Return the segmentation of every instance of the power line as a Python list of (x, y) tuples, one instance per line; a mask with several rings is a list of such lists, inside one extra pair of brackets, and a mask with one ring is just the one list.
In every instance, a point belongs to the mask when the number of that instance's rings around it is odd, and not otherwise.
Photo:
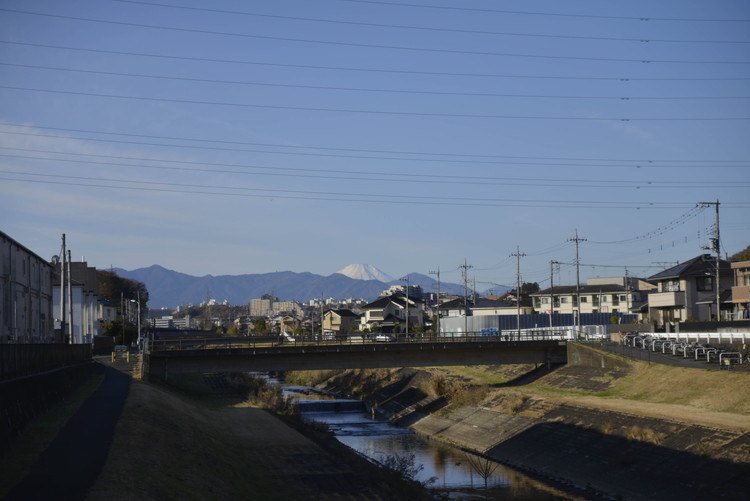
[(405, 74), (429, 76), (441, 76), (479, 78), (575, 80), (594, 81), (617, 81), (621, 82), (640, 81), (748, 81), (750, 77), (681, 77), (659, 78), (613, 77), (573, 76), (549, 75), (525, 75), (431, 71), (405, 70), (393, 69), (295, 64), (261, 62), (257, 61), (197, 57), (109, 50), (33, 43), (4, 40), (0, 40), (0, 43), (23, 46), (72, 51), (139, 57), (159, 58), (163, 59), (226, 64), (253, 65), (288, 68), (358, 72), (368, 72), (392, 74)]
[(202, 105), (256, 108), (295, 111), (308, 111), (332, 113), (389, 115), (390, 116), (419, 116), (461, 118), (521, 120), (581, 121), (617, 122), (643, 121), (748, 121), (750, 117), (637, 117), (623, 117), (617, 118), (589, 117), (531, 116), (479, 114), (418, 112), (383, 110), (374, 110), (335, 108), (326, 108), (291, 106), (258, 104), (254, 103), (239, 103), (215, 101), (208, 101), (168, 98), (161, 98), (97, 93), (34, 88), (30, 87), (0, 85), (1, 89), (46, 93), (115, 99)]
[[(610, 205), (617, 202), (571, 201), (552, 202), (547, 200), (530, 200), (512, 199), (478, 202), (464, 202), (454, 201), (447, 204), (444, 197), (420, 197), (411, 195), (407, 198), (388, 195), (351, 194), (342, 192), (333, 194), (325, 192), (244, 188), (233, 186), (208, 186), (204, 184), (196, 185), (113, 179), (54, 175), (46, 174), (33, 174), (22, 172), (10, 172), (11, 175), (33, 175), (51, 177), (61, 179), (75, 179), (93, 181), (98, 183), (69, 182), (57, 180), (23, 179), (8, 177), (0, 177), (2, 180), (28, 183), (47, 184), (93, 188), (123, 189), (127, 190), (172, 193), (263, 198), (273, 198), (343, 202), (418, 205), (466, 206), (473, 207), (513, 207), (587, 209), (595, 208), (628, 209), (641, 209), (633, 202), (622, 202), (622, 206)], [(139, 186), (100, 184), (98, 182), (139, 184)], [(344, 198), (348, 196), (377, 197), (393, 197), (386, 200), (375, 198)], [(668, 208), (681, 207), (680, 203), (672, 203)], [(259, 191), (263, 193), (243, 193), (248, 191)], [(210, 189), (234, 191), (206, 191)], [(150, 186), (166, 186), (160, 188)], [(201, 189), (186, 189), (193, 187)], [(176, 186), (184, 189), (172, 188)], [(426, 200), (415, 200), (421, 198)], [(426, 199), (436, 199), (431, 201)]]
[(182, 77), (167, 75), (141, 74), (69, 68), (13, 63), (0, 62), (0, 65), (37, 69), (125, 77), (159, 79), (194, 82), (284, 88), (375, 93), (456, 96), (502, 98), (562, 99), (635, 101), (640, 100), (735, 100), (750, 99), (750, 96), (613, 96), (522, 94), (462, 92), (398, 89), (343, 87), (337, 86), (322, 86), (260, 82)]
[(750, 41), (720, 40), (681, 40), (669, 39), (604, 37), (577, 35), (559, 35), (489, 31), (409, 25), (403, 25), (316, 18), (255, 13), (253, 12), (197, 7), (130, 0), (113, 0), (118, 2), (175, 9), (265, 18), (309, 22), (356, 26), (436, 32), (522, 37), (609, 41), (619, 41), (645, 43), (695, 43), (718, 44), (743, 44), (750, 43)]
[(39, 16), (60, 19), (140, 28), (222, 36), (236, 37), (321, 45), (352, 47), (372, 49), (435, 53), (443, 53), (461, 55), (525, 58), (536, 59), (571, 60), (614, 62), (654, 63), (669, 64), (712, 64), (741, 65), (750, 64), (750, 61), (720, 61), (698, 60), (673, 60), (639, 59), (575, 56), (568, 56), (480, 51), (423, 47), (418, 47), (333, 41), (297, 38), (253, 34), (175, 27), (90, 18), (28, 11), (17, 9), (0, 8), (0, 11), (26, 15)]
[[(573, 162), (630, 162), (639, 164), (631, 167), (660, 167), (681, 168), (692, 167), (688, 165), (678, 165), (660, 166), (664, 162), (686, 164), (726, 163), (730, 164), (743, 163), (750, 164), (750, 160), (684, 159), (621, 159), (599, 158), (563, 157), (544, 157), (478, 154), (414, 151), (346, 148), (325, 146), (299, 145), (222, 140), (214, 140), (202, 138), (154, 135), (117, 132), (87, 129), (79, 129), (33, 125), (34, 129), (116, 136), (184, 141), (203, 143), (262, 146), (284, 148), (322, 150), (353, 152), (396, 154), (447, 157), (531, 160), (555, 160)], [(0, 125), (28, 128), (27, 124), (0, 121)], [(407, 158), (375, 157), (366, 156), (357, 158), (400, 160), (411, 160)], [(0, 131), (7, 134), (32, 135), (38, 134), (14, 131)], [(586, 166), (603, 167), (628, 167), (621, 165), (606, 165), (594, 164)], [(175, 147), (198, 148), (190, 145), (167, 145)], [(58, 137), (71, 139), (69, 136), (38, 135), (45, 137)], [(555, 165), (565, 166), (570, 164), (556, 164), (543, 163), (537, 165)], [(150, 143), (133, 142), (129, 144), (155, 145)], [(105, 140), (90, 138), (71, 138), (99, 141)], [(255, 150), (220, 150), (225, 151), (245, 151), (258, 152)], [(421, 161), (437, 161), (434, 159), (414, 159)], [(722, 167), (713, 164), (711, 168)], [(706, 168), (705, 164), (696, 167)], [(167, 146), (160, 144), (154, 144), (158, 146)], [(348, 155), (344, 158), (353, 158)]]
[(490, 9), (466, 7), (441, 6), (435, 5), (417, 4), (371, 0), (339, 0), (353, 3), (372, 4), (392, 6), (416, 8), (489, 13), (511, 14), (541, 16), (563, 17), (597, 19), (605, 19), (639, 21), (701, 22), (742, 22), (740, 23), (750, 22), (750, 19), (737, 18), (735, 19), (699, 18), (676, 18), (641, 16), (625, 16), (582, 14), (574, 14), (554, 12), (544, 12), (508, 10)]
[(640, 240), (647, 240), (661, 236), (678, 227), (683, 225), (690, 220), (698, 216), (704, 208), (700, 206), (695, 206), (688, 211), (677, 218), (664, 225), (654, 230), (637, 236), (625, 239), (613, 241), (599, 242), (596, 241), (590, 242), (596, 244), (620, 244)]
[[(682, 189), (692, 187), (737, 188), (745, 189), (750, 186), (750, 182), (723, 182), (679, 181), (649, 182), (643, 181), (541, 178), (500, 177), (494, 176), (448, 175), (431, 173), (429, 178), (425, 178), (424, 174), (413, 174), (401, 172), (381, 172), (334, 169), (299, 168), (230, 163), (204, 162), (95, 154), (64, 152), (49, 150), (17, 148), (0, 146), (0, 149), (100, 158), (178, 164), (179, 166), (150, 165), (82, 160), (78, 159), (38, 157), (23, 155), (0, 154), (1, 157), (86, 164), (197, 172), (292, 177), (304, 177), (322, 179), (392, 182), (396, 177), (401, 182), (427, 184), (523, 186), (546, 187), (563, 187), (574, 186), (578, 188), (607, 188), (640, 189), (642, 184), (652, 184), (654, 188), (677, 188)], [(187, 166), (233, 167), (247, 169), (242, 171), (211, 168), (185, 167)], [(282, 171), (280, 172), (248, 172), (247, 170)], [(343, 177), (344, 174), (355, 177)]]

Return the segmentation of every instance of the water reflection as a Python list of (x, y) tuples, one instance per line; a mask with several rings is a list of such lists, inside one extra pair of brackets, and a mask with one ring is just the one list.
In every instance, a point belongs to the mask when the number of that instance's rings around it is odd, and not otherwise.
[[(551, 500), (572, 499), (497, 463), (489, 461), (475, 455), (470, 455), (458, 449), (429, 440), (416, 434), (413, 430), (394, 426), (388, 422), (375, 420), (366, 412), (327, 412), (302, 412), (303, 419), (326, 424), (339, 441), (363, 455), (381, 463), (390, 457), (408, 458), (413, 455), (414, 479), (432, 489), (450, 491), (452, 500), (467, 496), (474, 497), (481, 491), (483, 499), (526, 500), (546, 501)], [(332, 398), (326, 395), (311, 394), (308, 389), (297, 387), (287, 387), (284, 392), (301, 403)], [(483, 489), (472, 493), (461, 492), (469, 489)], [(339, 408), (331, 404), (331, 409)], [(351, 402), (346, 399), (338, 402)]]

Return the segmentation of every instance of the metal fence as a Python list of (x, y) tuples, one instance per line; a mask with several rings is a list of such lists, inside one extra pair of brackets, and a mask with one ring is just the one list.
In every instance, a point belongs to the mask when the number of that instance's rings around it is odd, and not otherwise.
[(0, 344), (0, 381), (4, 381), (40, 373), (72, 365), (91, 360), (92, 356), (92, 348), (90, 344), (77, 344), (73, 345), (59, 344)]
[(494, 331), (483, 331), (437, 336), (426, 333), (392, 335), (378, 334), (356, 335), (338, 337), (302, 336), (268, 336), (195, 338), (189, 337), (164, 340), (149, 340), (143, 348), (148, 352), (184, 350), (233, 349), (273, 347), (323, 346), (377, 344), (453, 343), (468, 342), (552, 341), (563, 341), (575, 339), (575, 332), (571, 327), (550, 329), (546, 328), (508, 331), (504, 332)]

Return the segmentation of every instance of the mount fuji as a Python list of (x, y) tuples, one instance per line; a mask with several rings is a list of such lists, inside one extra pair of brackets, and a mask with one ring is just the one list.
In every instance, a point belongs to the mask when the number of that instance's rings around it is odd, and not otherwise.
[(395, 279), (376, 267), (368, 264), (351, 264), (336, 272), (336, 273), (358, 280), (376, 280), (387, 283), (395, 281)]

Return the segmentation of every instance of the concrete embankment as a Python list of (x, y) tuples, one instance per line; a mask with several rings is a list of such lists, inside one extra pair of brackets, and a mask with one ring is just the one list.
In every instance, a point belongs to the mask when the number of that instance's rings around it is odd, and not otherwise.
[[(589, 403), (581, 405), (556, 398), (525, 394), (522, 386), (493, 389), (479, 405), (459, 407), (448, 405), (436, 410), (445, 401), (428, 395), (424, 381), (431, 376), (417, 371), (403, 373), (401, 378), (362, 397), (380, 413), (411, 427), (424, 436), (479, 453), (538, 477), (573, 487), (585, 497), (593, 497), (605, 493), (615, 499), (656, 499), (663, 500), (746, 499), (750, 488), (750, 433), (741, 426), (728, 427), (710, 426), (690, 420), (688, 415), (667, 419), (638, 412), (637, 403), (628, 413)], [(561, 388), (584, 388), (589, 391), (604, 391), (609, 378), (628, 375), (628, 362), (582, 346), (572, 348), (569, 364), (542, 377), (540, 382)]]

